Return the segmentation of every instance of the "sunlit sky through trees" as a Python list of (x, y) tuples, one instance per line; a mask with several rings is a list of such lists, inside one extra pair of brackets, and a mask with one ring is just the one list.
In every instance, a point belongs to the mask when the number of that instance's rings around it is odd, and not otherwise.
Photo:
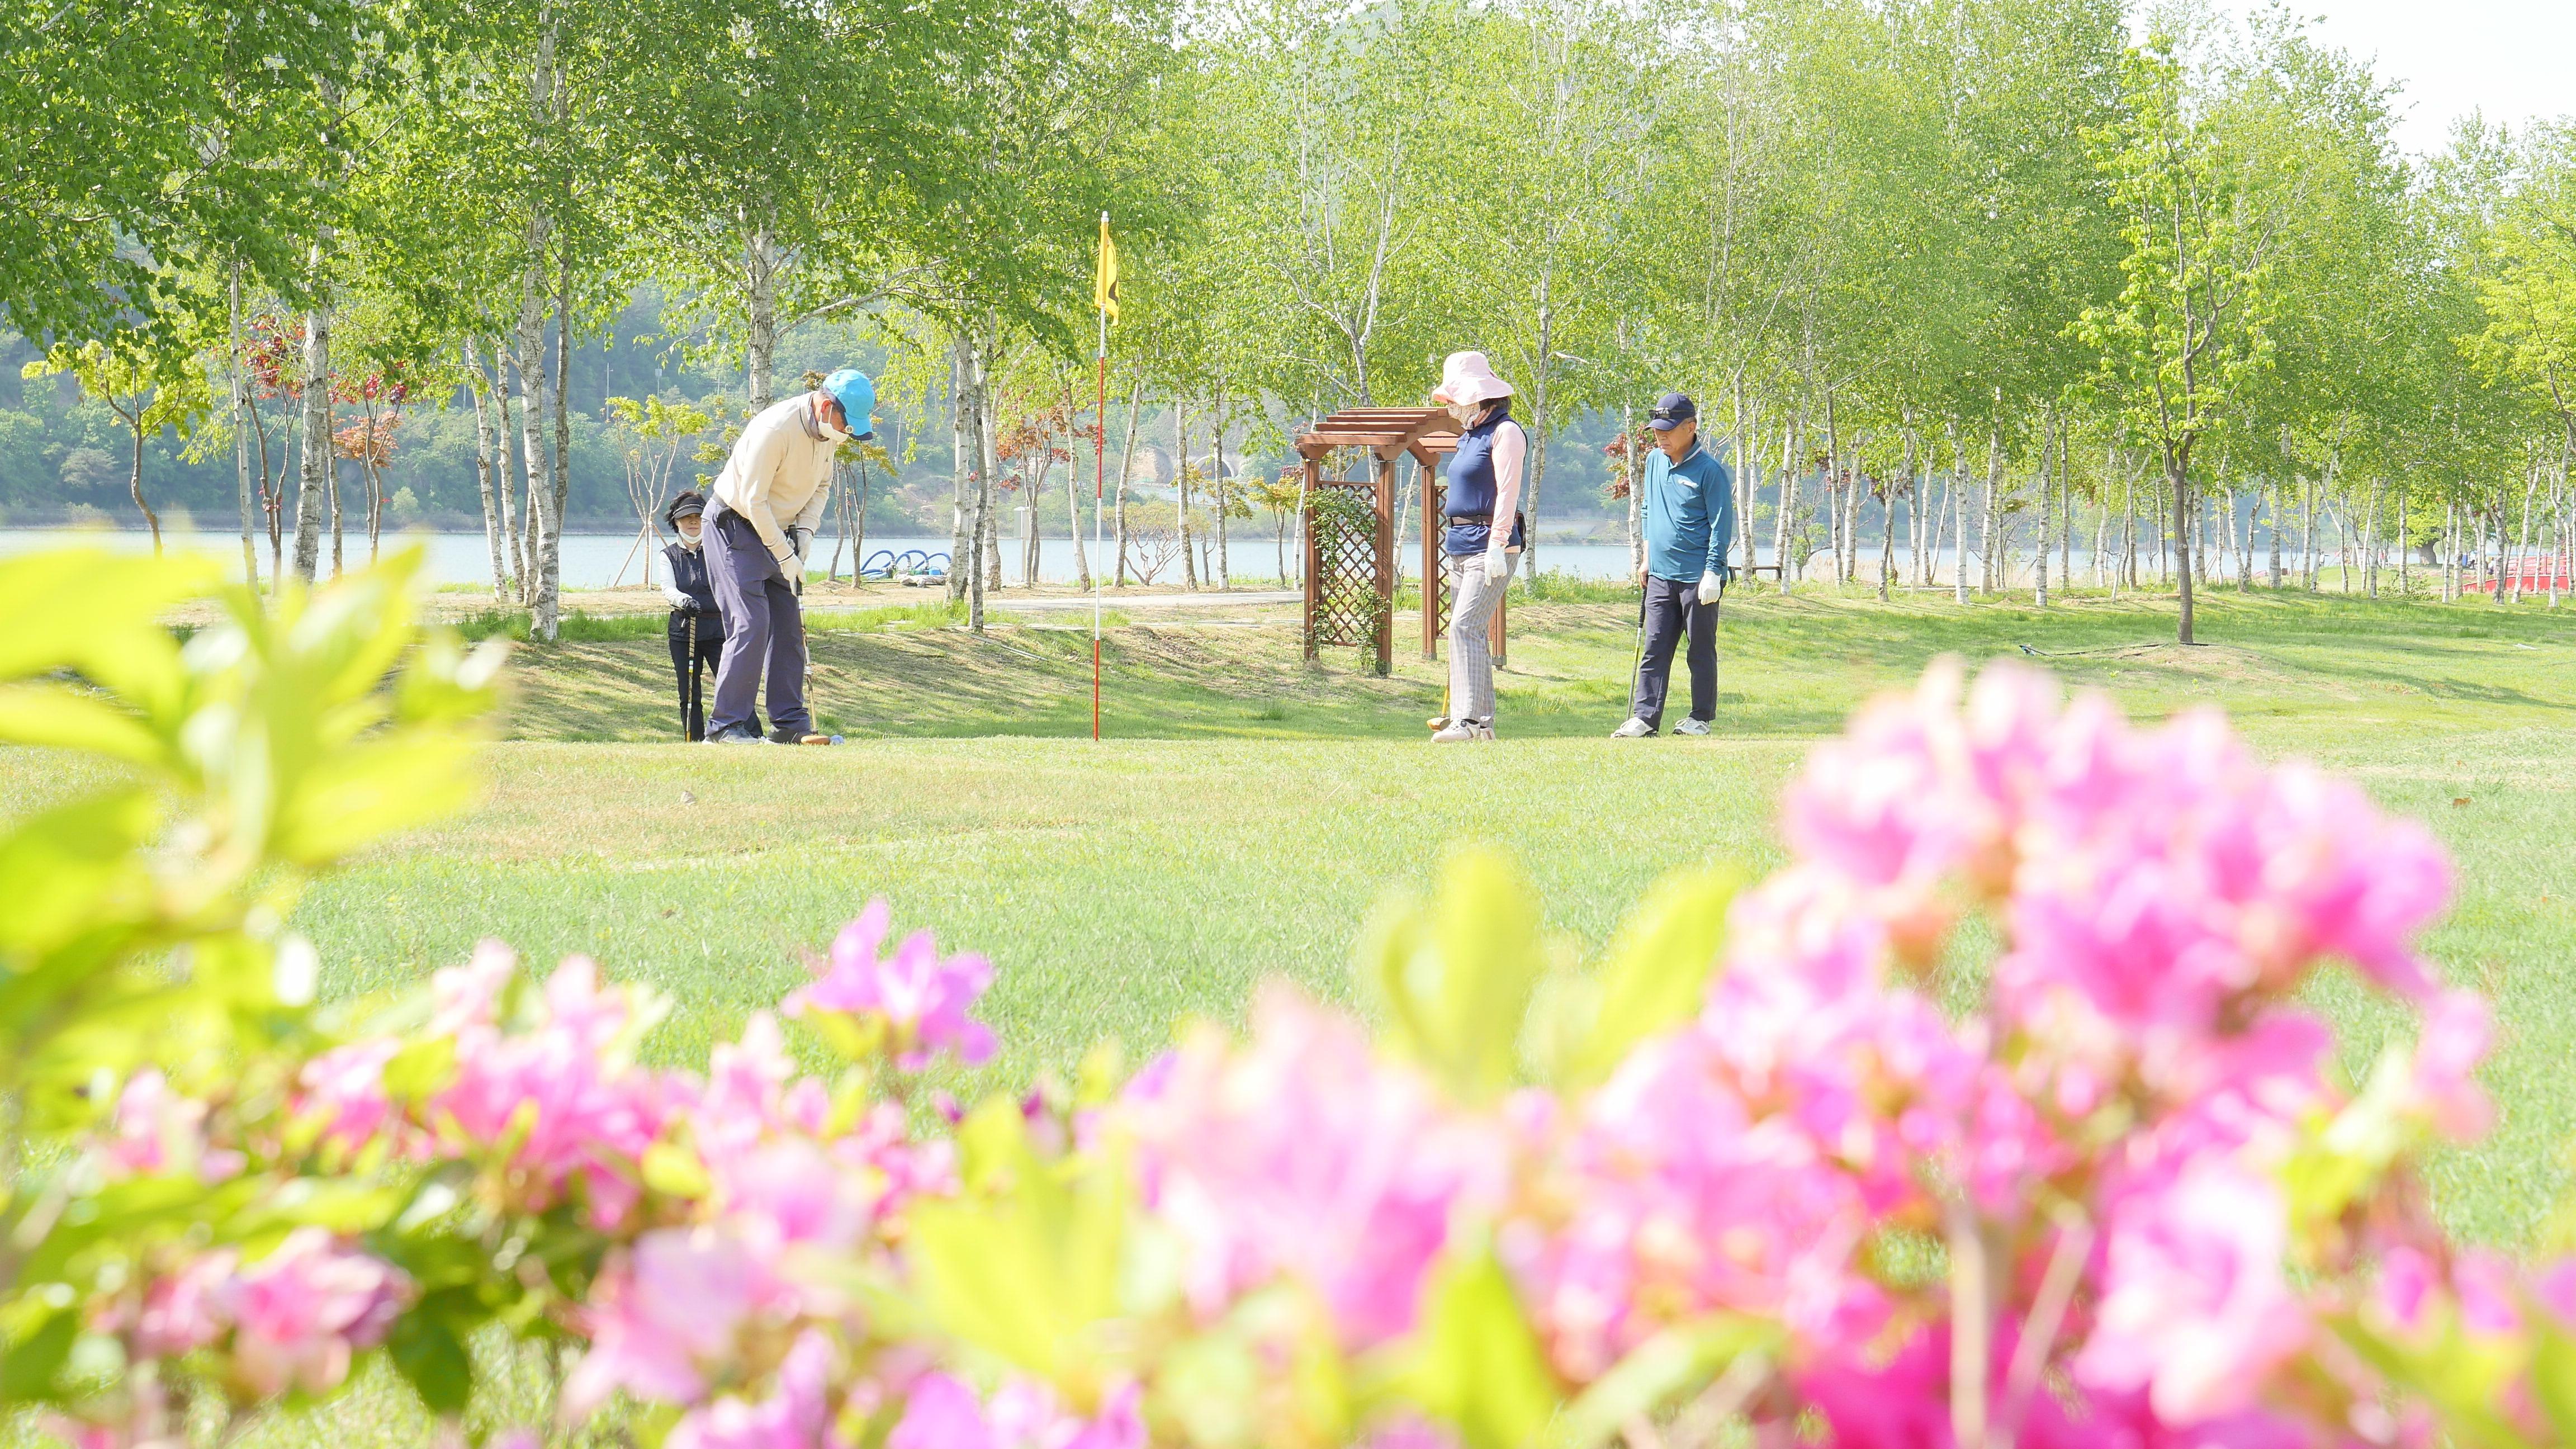
[[(2576, 113), (2576, 79), (2567, 66), (2576, 49), (2576, 0), (2295, 0), (2293, 12), (2319, 18), (2318, 37), (2362, 57), (2376, 57), (2375, 72), (2403, 82), (2398, 139), (2407, 149), (2421, 153), (2446, 145), (2454, 118), (2481, 109), (2488, 119), (2519, 127), (2527, 121)], [(2239, 18), (2269, 0), (2218, 0)]]

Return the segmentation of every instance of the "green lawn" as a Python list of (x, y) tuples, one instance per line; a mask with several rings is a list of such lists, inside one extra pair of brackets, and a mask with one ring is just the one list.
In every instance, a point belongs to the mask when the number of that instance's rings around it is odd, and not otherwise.
[[(1623, 715), (1633, 615), (1617, 603), (1520, 607), (1497, 747), (1444, 753), (1421, 742), (1438, 675), (1410, 659), (1387, 681), (1359, 674), (1347, 652), (1309, 669), (1278, 609), (1132, 622), (1111, 631), (1107, 742), (1088, 741), (1088, 627), (1008, 624), (982, 639), (920, 619), (817, 635), (821, 710), (855, 740), (838, 750), (695, 749), (669, 743), (659, 639), (611, 638), (522, 652), (509, 739), (492, 750), (492, 796), (472, 815), (414, 836), (316, 889), (299, 914), (343, 991), (413, 979), (492, 933), (541, 958), (588, 950), (617, 975), (654, 981), (679, 1003), (659, 1048), (685, 1060), (802, 977), (800, 960), (873, 894), (892, 899), (898, 922), (992, 956), (999, 971), (988, 1013), (1005, 1038), (1004, 1077), (1067, 1062), (1104, 1034), (1149, 1049), (1186, 1013), (1234, 1014), (1256, 978), (1281, 973), (1338, 993), (1361, 922), (1388, 890), (1424, 890), (1453, 841), (1493, 841), (1523, 862), (1568, 953), (1591, 950), (1660, 874), (1714, 856), (1774, 863), (1773, 800), (1809, 745), (1872, 691), (1907, 683), (1937, 653), (2019, 657), (2027, 644), (2073, 683), (2105, 688), (2141, 718), (2204, 702), (2226, 705), (2267, 753), (2307, 755), (2361, 779), (2389, 807), (2428, 819), (2460, 861), (2461, 903), (2430, 943), (2447, 972), (2496, 993), (2507, 1035), (2490, 1078), (2506, 1110), (2493, 1141), (2441, 1165), (2444, 1211), (2481, 1237), (2525, 1236), (2560, 1190), (2576, 1092), (2560, 1060), (2576, 1014), (2576, 619), (2541, 610), (2219, 595), (2203, 605), (2204, 649), (2170, 645), (2170, 603), (2092, 601), (2052, 609), (1767, 595), (1729, 598), (1719, 737), (1615, 743), (1601, 738)], [(2340, 984), (2320, 992), (2365, 1057), (2395, 1016)], [(53, 762), (0, 756), (0, 791), (26, 801), (68, 786)]]

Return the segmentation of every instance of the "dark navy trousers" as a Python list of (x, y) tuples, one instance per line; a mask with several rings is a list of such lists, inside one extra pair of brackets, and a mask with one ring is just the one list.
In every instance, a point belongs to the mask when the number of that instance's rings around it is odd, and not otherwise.
[(1718, 698), (1718, 671), (1714, 634), (1721, 600), (1703, 604), (1697, 601), (1697, 580), (1681, 581), (1649, 576), (1645, 582), (1643, 655), (1634, 686), (1632, 714), (1651, 728), (1660, 730), (1676, 646), (1687, 636), (1687, 659), (1691, 676), (1691, 717), (1704, 723), (1714, 720)]

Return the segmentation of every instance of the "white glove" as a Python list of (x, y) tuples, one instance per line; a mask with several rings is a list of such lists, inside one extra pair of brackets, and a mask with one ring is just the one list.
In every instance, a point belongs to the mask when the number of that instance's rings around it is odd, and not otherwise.
[(688, 594), (673, 585), (667, 583), (661, 586), (663, 594), (675, 610), (686, 612), (692, 611), (695, 604)]
[(1721, 595), (1724, 582), (1714, 570), (1706, 570), (1697, 585), (1697, 601), (1704, 605), (1717, 602)]
[(814, 535), (812, 530), (792, 525), (785, 531), (791, 548), (800, 564), (804, 561), (808, 553)]

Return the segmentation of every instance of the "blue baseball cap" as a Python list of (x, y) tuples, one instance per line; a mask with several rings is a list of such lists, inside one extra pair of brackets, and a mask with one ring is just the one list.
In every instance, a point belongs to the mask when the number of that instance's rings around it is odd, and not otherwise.
[(1681, 423), (1696, 419), (1696, 408), (1691, 398), (1681, 392), (1671, 392), (1659, 399), (1650, 415), (1650, 426), (1657, 431), (1670, 431)]
[(823, 391), (841, 405), (855, 439), (866, 440), (873, 438), (872, 416), (876, 395), (871, 378), (854, 369), (845, 368), (833, 372), (824, 380)]

